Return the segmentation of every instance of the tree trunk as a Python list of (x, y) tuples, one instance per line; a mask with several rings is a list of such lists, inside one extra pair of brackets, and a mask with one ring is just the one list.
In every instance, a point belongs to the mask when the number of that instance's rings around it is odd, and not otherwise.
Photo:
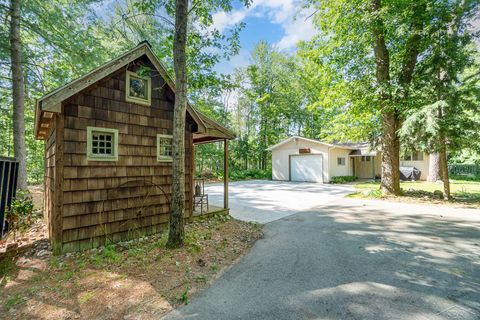
[[(451, 200), (450, 190), (450, 186), (448, 170), (447, 147), (446, 138), (444, 132), (441, 131), (439, 135), (440, 143), (440, 159), (442, 179), (444, 188), (444, 200)], [(441, 120), (445, 116), (445, 112), (442, 107), (439, 107), (438, 112), (438, 116)]]
[(441, 175), (440, 154), (438, 153), (433, 153), (429, 155), (429, 175), (428, 173), (427, 181), (434, 182), (441, 180)]
[(381, 0), (372, 0), (372, 11), (377, 17), (373, 25), (372, 31), (374, 39), (374, 52), (376, 68), (376, 76), (377, 82), (380, 88), (379, 92), (379, 96), (382, 118), (382, 135), (381, 139), (382, 151), (381, 180), (381, 190), (383, 194), (391, 194), (400, 195), (399, 170), (399, 155), (400, 145), (397, 132), (399, 125), (398, 117), (394, 107), (390, 105), (392, 103), (390, 97), (387, 92), (387, 87), (390, 81), (390, 56), (385, 41), (383, 22), (380, 17), (381, 7)]
[(398, 119), (394, 112), (388, 112), (384, 111), (382, 115), (382, 140), (381, 138), (382, 152), (381, 177), (381, 190), (383, 194), (389, 194), (400, 195), (400, 185), (399, 158), (400, 142), (397, 134), (398, 126)]
[(11, 55), (12, 81), (13, 116), (13, 130), (14, 156), (19, 163), (18, 180), (17, 186), (21, 189), (27, 189), (26, 157), (24, 107), (24, 82), (21, 58), (21, 40), (20, 33), (21, 5), (20, 0), (11, 0), (10, 15), (11, 13), (10, 28), (10, 41), (11, 47), (10, 51)]
[(440, 160), (441, 166), (442, 178), (444, 189), (444, 198), (445, 200), (449, 200), (451, 199), (450, 190), (450, 186), (448, 170), (447, 150), (445, 142), (445, 138), (441, 134), (441, 142), (442, 144), (440, 152)]
[(185, 199), (185, 122), (186, 116), (187, 94), (186, 59), (187, 26), (188, 14), (188, 0), (176, 0), (175, 17), (175, 29), (173, 49), (175, 78), (176, 86), (174, 109), (173, 141), (172, 145), (173, 157), (173, 175), (171, 212), (169, 224), (169, 235), (167, 243), (167, 247), (173, 248), (183, 246), (184, 240), (184, 221)]

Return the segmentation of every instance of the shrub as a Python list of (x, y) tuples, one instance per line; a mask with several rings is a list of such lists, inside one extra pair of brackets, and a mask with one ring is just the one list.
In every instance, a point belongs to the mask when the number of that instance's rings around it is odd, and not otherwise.
[(331, 178), (330, 181), (331, 184), (342, 184), (354, 181), (358, 179), (356, 176), (335, 176)]
[(22, 233), (26, 231), (33, 223), (35, 219), (33, 212), (34, 207), (32, 197), (28, 190), (20, 190), (16, 192), (16, 197), (12, 200), (11, 207), (6, 213), (6, 219), (8, 224), (9, 232), (13, 232), (14, 238), (15, 239), (17, 233)]
[(232, 170), (229, 175), (230, 179), (234, 181), (242, 180), (259, 179), (271, 179), (271, 170), (251, 169), (247, 169), (249, 170)]
[(453, 175), (449, 175), (450, 180), (460, 180), (467, 181), (480, 181), (480, 175), (455, 175), (451, 174)]

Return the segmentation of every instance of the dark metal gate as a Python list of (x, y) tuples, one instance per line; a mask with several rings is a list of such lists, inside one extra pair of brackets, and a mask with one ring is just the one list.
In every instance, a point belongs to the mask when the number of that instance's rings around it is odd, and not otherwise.
[(0, 237), (4, 236), (8, 230), (8, 224), (5, 219), (6, 217), (6, 210), (10, 207), (13, 197), (15, 197), (17, 186), (18, 166), (18, 162), (14, 158), (10, 158), (0, 157)]

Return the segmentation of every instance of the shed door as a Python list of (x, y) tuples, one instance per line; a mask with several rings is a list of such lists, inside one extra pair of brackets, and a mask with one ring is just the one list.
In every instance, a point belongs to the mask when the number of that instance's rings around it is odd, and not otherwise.
[(290, 160), (291, 170), (291, 176), (290, 174), (291, 181), (310, 182), (323, 182), (323, 159), (322, 155), (292, 155)]

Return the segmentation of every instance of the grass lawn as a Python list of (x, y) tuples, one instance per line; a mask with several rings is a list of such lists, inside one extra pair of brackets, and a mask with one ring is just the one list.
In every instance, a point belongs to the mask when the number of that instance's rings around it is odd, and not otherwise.
[[(409, 198), (413, 200), (419, 200), (440, 203), (447, 203), (444, 200), (433, 194), (437, 190), (443, 192), (443, 184), (423, 181), (415, 181), (413, 182), (401, 182), (400, 186), (401, 186), (403, 193), (401, 199)], [(451, 203), (458, 203), (470, 206), (480, 207), (480, 181), (455, 180), (451, 180), (450, 186), (453, 199), (452, 199)], [(356, 192), (348, 196), (350, 197), (367, 198), (381, 198), (380, 187), (380, 182), (361, 182), (355, 184)]]
[(73, 254), (69, 254), (57, 257), (49, 255), (40, 257), (36, 254), (32, 253), (6, 257), (0, 261), (0, 319), (145, 319), (158, 318), (179, 305), (188, 303), (189, 299), (247, 251), (261, 235), (261, 229), (259, 225), (237, 221), (225, 216), (220, 216), (209, 219), (198, 221), (186, 226), (186, 242), (184, 248), (172, 250), (165, 248), (166, 233), (138, 240)]

